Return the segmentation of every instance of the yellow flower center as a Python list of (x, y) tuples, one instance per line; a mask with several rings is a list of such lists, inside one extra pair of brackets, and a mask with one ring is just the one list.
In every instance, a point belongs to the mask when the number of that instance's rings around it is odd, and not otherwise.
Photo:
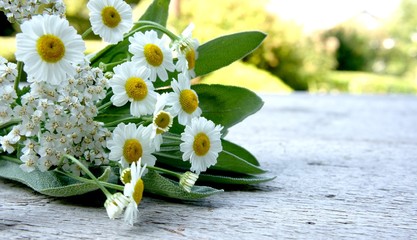
[(182, 108), (186, 113), (190, 114), (194, 112), (197, 109), (198, 105), (198, 98), (194, 91), (193, 91), (189, 89), (185, 89), (181, 91), (179, 99), (180, 104)]
[(129, 139), (125, 141), (123, 148), (123, 155), (126, 161), (130, 164), (139, 160), (142, 156), (143, 151), (141, 143), (136, 139)]
[(143, 194), (144, 188), (144, 184), (142, 179), (139, 179), (136, 183), (134, 187), (134, 190), (132, 196), (137, 205), (138, 204), (141, 202)]
[(38, 54), (39, 54), (43, 61), (50, 63), (55, 63), (61, 60), (65, 54), (65, 46), (61, 39), (56, 36), (50, 34), (46, 34), (46, 35), (41, 36), (37, 41), (36, 45)]
[(188, 63), (188, 69), (191, 70), (189, 69), (194, 69), (195, 65), (195, 52), (193, 48), (189, 48), (185, 55), (186, 59)]
[(149, 64), (155, 67), (157, 67), (161, 65), (163, 61), (163, 55), (162, 51), (157, 45), (153, 44), (146, 44), (144, 47), (144, 54), (146, 59)]
[(130, 183), (131, 179), (131, 169), (129, 168), (125, 168), (122, 172), (120, 176), (120, 179), (124, 185), (125, 184)]
[(172, 124), (172, 117), (170, 113), (164, 111), (160, 111), (156, 116), (153, 121), (156, 126), (158, 127), (156, 132), (158, 133), (156, 134), (160, 134), (166, 131), (168, 131)]
[(132, 77), (128, 79), (127, 80), (125, 84), (125, 89), (127, 94), (129, 98), (133, 98), (135, 101), (139, 101), (144, 99), (147, 95), (148, 93), (148, 89), (146, 84), (144, 80), (138, 77)]
[(193, 148), (194, 152), (199, 156), (203, 156), (206, 155), (210, 148), (210, 140), (206, 134), (201, 132), (194, 137)]
[(114, 28), (118, 26), (121, 21), (121, 19), (120, 15), (117, 10), (113, 7), (112, 6), (108, 6), (104, 8), (103, 9), (101, 13), (103, 24), (110, 28)]

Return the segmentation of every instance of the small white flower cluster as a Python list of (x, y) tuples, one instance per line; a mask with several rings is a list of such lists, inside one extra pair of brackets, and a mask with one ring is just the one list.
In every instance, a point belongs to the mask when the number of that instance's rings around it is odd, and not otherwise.
[[(7, 135), (0, 137), (0, 143), (3, 150), (11, 153), (17, 149), (21, 150), (22, 169), (29, 172), (37, 168), (42, 171), (46, 171), (51, 167), (57, 165), (62, 155), (67, 154), (84, 159), (92, 164), (98, 165), (109, 162), (105, 151), (106, 145), (106, 139), (110, 134), (106, 128), (101, 123), (94, 121), (98, 111), (95, 103), (106, 96), (108, 81), (99, 68), (91, 68), (87, 62), (76, 68), (76, 75), (58, 85), (51, 85), (44, 82), (33, 82), (30, 86), (30, 91), (21, 97), (21, 104), (9, 104), (9, 109), (6, 108), (7, 101), (1, 101), (0, 109), (5, 109), (1, 113), (8, 119), (19, 119), (21, 122), (13, 127)], [(75, 165), (69, 163), (64, 160), (63, 169), (79, 175), (81, 170)], [(6, 92), (2, 92), (2, 98), (14, 99), (16, 94), (10, 84), (1, 89), (11, 89)], [(19, 146), (19, 141), (23, 141), (23, 146)]]
[(16, 22), (21, 23), (31, 18), (36, 15), (46, 14), (51, 15), (57, 15), (61, 17), (65, 15), (66, 8), (64, 2), (61, 0), (28, 0), (24, 1), (20, 0), (0, 0), (0, 11), (4, 12), (11, 23)]
[[(6, 123), (12, 119), (12, 107), (17, 97), (17, 95), (13, 87), (14, 82), (18, 74), (17, 68), (16, 64), (8, 62), (4, 57), (0, 57), (0, 125)], [(6, 149), (10, 151), (10, 146)]]

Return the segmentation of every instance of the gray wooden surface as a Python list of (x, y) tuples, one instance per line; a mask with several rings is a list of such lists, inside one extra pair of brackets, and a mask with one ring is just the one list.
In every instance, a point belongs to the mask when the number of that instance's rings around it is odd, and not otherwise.
[[(228, 139), (244, 146), (258, 157), (263, 167), (278, 176), (274, 181), (217, 195), (200, 201), (179, 202), (145, 196), (140, 208), (141, 222), (132, 228), (121, 221), (112, 221), (108, 219), (104, 208), (95, 206), (93, 197), (81, 200), (45, 197), (24, 186), (0, 178), (0, 238), (39, 238), (54, 239), (58, 238), (105, 239), (121, 238), (144, 239), (349, 239), (408, 239), (417, 238), (417, 96), (365, 96), (292, 94), (288, 96), (276, 95), (262, 95), (266, 105), (260, 112), (231, 129)], [(81, 201), (91, 201), (87, 206), (82, 206)]]

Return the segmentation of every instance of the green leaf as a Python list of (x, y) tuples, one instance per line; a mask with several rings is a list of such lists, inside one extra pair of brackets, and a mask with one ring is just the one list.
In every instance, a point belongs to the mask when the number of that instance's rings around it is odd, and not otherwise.
[(244, 148), (236, 144), (226, 140), (222, 139), (222, 144), (223, 150), (228, 151), (226, 152), (231, 152), (248, 162), (256, 166), (260, 166), (259, 162), (258, 161), (255, 156), (254, 156), (248, 151)]
[[(20, 169), (19, 164), (1, 159), (0, 160), (0, 177), (1, 177), (20, 182), (30, 187), (37, 192), (47, 195), (57, 197), (66, 197), (84, 194), (98, 189), (97, 184), (87, 183), (83, 183), (54, 171), (41, 172), (37, 170), (27, 173)], [(110, 176), (110, 168), (106, 168), (102, 175), (98, 179), (101, 181), (107, 181)]]
[(219, 155), (216, 165), (212, 166), (210, 169), (237, 173), (250, 174), (261, 174), (267, 172), (261, 168), (260, 167), (250, 163), (238, 155), (240, 153), (237, 153), (231, 152), (226, 149), (224, 149)]
[(257, 31), (247, 31), (223, 36), (212, 40), (202, 45), (198, 48), (198, 57), (195, 66), (195, 71), (197, 76), (201, 76), (226, 66), (237, 60), (241, 59), (256, 49), (262, 42), (265, 38), (267, 34)]
[(170, 0), (154, 0), (140, 19), (140, 20), (144, 20), (151, 21), (158, 23), (163, 26), (166, 26), (167, 21), (168, 17), (168, 12), (169, 8)]
[(256, 184), (264, 182), (270, 181), (276, 178), (276, 176), (266, 176), (240, 175), (231, 177), (231, 176), (212, 175), (210, 174), (200, 174), (197, 182), (205, 182), (223, 184), (243, 185), (252, 184)]
[(190, 200), (204, 198), (209, 196), (215, 194), (223, 192), (223, 190), (221, 190), (205, 186), (193, 186), (190, 193), (185, 191), (182, 187), (180, 187), (178, 183), (162, 176), (155, 171), (149, 170), (149, 172), (142, 178), (144, 182), (145, 190), (147, 192), (154, 194), (171, 198), (179, 199), (184, 200)]
[(197, 92), (199, 99), (199, 106), (202, 110), (204, 117), (211, 120), (217, 124), (220, 124), (226, 128), (228, 128), (243, 120), (248, 116), (258, 111), (263, 105), (263, 100), (253, 92), (247, 89), (238, 87), (213, 84), (215, 85), (198, 84), (191, 87)]

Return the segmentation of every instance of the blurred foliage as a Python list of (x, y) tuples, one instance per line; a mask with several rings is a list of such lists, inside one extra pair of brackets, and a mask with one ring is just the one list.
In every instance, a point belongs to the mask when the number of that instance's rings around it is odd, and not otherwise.
[(310, 90), (313, 92), (347, 92), (357, 94), (369, 93), (373, 94), (394, 93), (400, 93), (413, 94), (417, 93), (417, 85), (411, 80), (396, 76), (384, 75), (369, 72), (351, 71), (330, 71), (323, 80), (316, 83)]
[(253, 91), (260, 92), (287, 93), (292, 92), (292, 89), (281, 81), (280, 79), (268, 72), (264, 70), (257, 68), (251, 64), (240, 62), (242, 61), (238, 61), (225, 68), (223, 68), (210, 74), (201, 81), (201, 83), (212, 84), (221, 84), (242, 87), (250, 89)]
[(368, 17), (373, 18), (375, 22), (379, 22), (380, 27), (373, 29), (369, 29), (352, 20), (346, 22), (324, 33), (324, 38), (335, 37), (338, 41), (338, 46), (336, 50), (336, 70), (361, 71), (365, 71), (398, 76), (409, 76), (411, 71), (412, 73), (416, 67), (417, 47), (417, 16), (415, 13), (417, 10), (417, 0), (403, 0), (391, 19), (384, 21), (365, 12), (361, 14), (368, 14)]
[(289, 22), (282, 21), (276, 16), (266, 11), (266, 7), (267, 1), (235, 0), (224, 1), (220, 0), (204, 1), (181, 0), (176, 12), (177, 18), (171, 18), (170, 24), (174, 26), (178, 29), (183, 29), (192, 21), (196, 26), (193, 35), (203, 42), (226, 33), (249, 30), (258, 30), (266, 32), (268, 36), (260, 48), (244, 59), (246, 61), (260, 68), (268, 71), (281, 79), (292, 88), (296, 90), (307, 90), (310, 82), (315, 81), (320, 78), (323, 74), (333, 66), (334, 62), (332, 55), (332, 51), (318, 38), (308, 38), (303, 35), (301, 27)]
[(324, 33), (324, 38), (334, 37), (338, 42), (336, 52), (336, 70), (361, 71), (366, 71), (370, 69), (370, 66), (374, 60), (374, 50), (371, 46), (371, 37), (363, 30), (355, 25), (349, 24), (342, 24)]
[(395, 44), (395, 46), (387, 51), (382, 51), (383, 55), (382, 55), (384, 62), (387, 67), (386, 73), (393, 73), (398, 75), (413, 74), (417, 66), (417, 15), (415, 14), (417, 11), (417, 0), (402, 0), (399, 8), (396, 12), (391, 21), (387, 22), (386, 27), (388, 34)]

